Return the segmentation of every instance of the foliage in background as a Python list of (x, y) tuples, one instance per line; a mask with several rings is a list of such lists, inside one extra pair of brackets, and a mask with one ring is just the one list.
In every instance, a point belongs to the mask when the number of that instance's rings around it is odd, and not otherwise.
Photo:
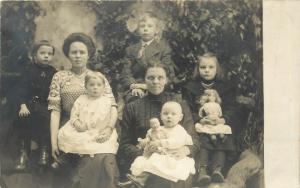
[[(238, 92), (237, 97), (241, 95), (238, 101), (246, 107), (250, 112), (245, 131), (240, 135), (244, 145), (243, 147), (252, 147), (259, 152), (263, 151), (263, 100), (262, 67), (262, 2), (259, 0), (239, 0), (233, 1), (215, 0), (211, 1), (205, 0), (197, 1), (157, 1), (153, 2), (153, 6), (156, 13), (163, 18), (166, 23), (166, 28), (163, 36), (169, 43), (174, 53), (173, 59), (180, 71), (177, 72), (178, 76), (182, 81), (189, 80), (195, 65), (195, 58), (197, 54), (202, 54), (208, 50), (217, 54), (220, 62), (226, 71), (226, 78), (238, 87)], [(125, 49), (129, 44), (137, 42), (138, 37), (132, 33), (129, 32), (126, 26), (126, 21), (130, 18), (133, 6), (141, 1), (117, 1), (113, 2), (103, 1), (86, 1), (86, 5), (91, 7), (97, 14), (97, 26), (95, 29), (97, 37), (101, 38), (103, 42), (103, 50), (98, 52), (92, 63), (92, 67), (106, 74), (110, 80), (113, 88), (118, 88), (119, 74), (122, 69), (124, 61)], [(11, 66), (21, 61), (22, 57), (27, 53), (28, 47), (33, 42), (35, 26), (34, 23), (34, 17), (40, 14), (40, 9), (37, 2), (14, 2), (6, 3), (2, 3), (1, 20), (2, 31), (1, 36), (1, 49), (2, 57), (1, 61), (2, 69), (7, 65)], [(180, 93), (180, 84), (177, 88)]]
[[(241, 136), (243, 147), (254, 147), (253, 149), (257, 151), (262, 151), (263, 139), (263, 101), (262, 68), (262, 2), (258, 0), (242, 0), (225, 2), (221, 0), (207, 1), (180, 1), (176, 2), (166, 1), (157, 1), (153, 3), (155, 12), (166, 21), (166, 31), (163, 37), (167, 39), (173, 50), (173, 60), (179, 68), (178, 77), (184, 80), (189, 80), (196, 62), (196, 54), (202, 54), (208, 51), (216, 53), (222, 66), (226, 70), (226, 78), (238, 87), (237, 99), (239, 103), (244, 104), (245, 108), (249, 109), (250, 115), (248, 119), (245, 131), (242, 132)], [(94, 2), (90, 4), (98, 14), (98, 25), (96, 29), (97, 35), (103, 39), (104, 50), (99, 53), (95, 62), (95, 67), (108, 75), (117, 88), (120, 71), (124, 62), (124, 50), (128, 45), (137, 41), (137, 36), (127, 30), (126, 26), (126, 22), (130, 16), (131, 7), (135, 2)]]

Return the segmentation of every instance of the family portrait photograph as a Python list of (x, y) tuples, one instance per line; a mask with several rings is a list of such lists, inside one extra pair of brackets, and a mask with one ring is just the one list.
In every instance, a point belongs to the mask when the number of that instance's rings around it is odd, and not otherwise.
[[(0, 188), (264, 188), (268, 188), (265, 183), (265, 111), (264, 66), (264, 12), (262, 0), (203, 0), (145, 1), (141, 0), (117, 1), (89, 0), (85, 1), (1, 1), (1, 48), (0, 101)], [(279, 83), (273, 92), (286, 88)], [(284, 110), (288, 113), (289, 109), (282, 106)], [(279, 149), (276, 154), (281, 155)]]

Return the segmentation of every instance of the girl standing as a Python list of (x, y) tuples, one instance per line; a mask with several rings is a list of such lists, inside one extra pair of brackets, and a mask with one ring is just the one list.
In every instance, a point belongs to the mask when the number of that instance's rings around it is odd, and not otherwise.
[[(198, 63), (195, 69), (193, 80), (187, 83), (183, 88), (183, 98), (187, 100), (189, 104), (193, 114), (194, 121), (203, 124), (214, 124), (225, 123), (233, 128), (233, 134), (214, 145), (214, 140), (212, 140), (210, 135), (205, 133), (198, 133), (201, 145), (198, 155), (196, 159), (196, 163), (198, 166), (198, 173), (197, 184), (202, 185), (207, 184), (211, 181), (216, 182), (224, 182), (223, 169), (225, 164), (227, 153), (235, 151), (235, 144), (233, 139), (234, 127), (236, 122), (235, 109), (236, 106), (235, 101), (235, 89), (228, 84), (222, 81), (222, 71), (216, 56), (211, 53), (206, 53), (203, 55), (198, 57)], [(213, 119), (205, 117), (201, 119), (198, 115), (198, 110), (200, 106), (199, 101), (200, 98), (206, 89), (213, 89), (218, 92), (222, 101), (221, 107), (223, 111), (222, 118), (218, 118)], [(209, 170), (212, 172), (210, 177), (207, 172), (208, 164), (211, 164)], [(217, 122), (221, 119), (223, 122)]]

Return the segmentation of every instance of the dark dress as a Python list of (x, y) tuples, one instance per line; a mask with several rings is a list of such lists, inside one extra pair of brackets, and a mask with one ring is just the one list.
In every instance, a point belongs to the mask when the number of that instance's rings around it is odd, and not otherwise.
[[(200, 157), (196, 159), (196, 163), (200, 160), (202, 165), (208, 161), (206, 153), (201, 153), (202, 152), (216, 152), (216, 156), (211, 158), (215, 161), (216, 165), (224, 166), (225, 160), (225, 152), (230, 153), (234, 153), (236, 149), (235, 138), (234, 136), (236, 131), (236, 127), (238, 126), (239, 118), (237, 112), (237, 104), (235, 101), (236, 92), (235, 88), (230, 84), (220, 80), (216, 80), (210, 89), (215, 89), (220, 95), (222, 101), (221, 106), (223, 114), (223, 118), (225, 119), (227, 125), (231, 127), (233, 134), (228, 136), (224, 143), (220, 142), (219, 141), (217, 145), (212, 143), (209, 135), (201, 133), (199, 135), (202, 151), (200, 151)], [(199, 122), (200, 118), (198, 115), (199, 107), (199, 103), (198, 101), (206, 88), (201, 84), (201, 80), (199, 79), (190, 81), (183, 86), (182, 91), (183, 98), (187, 101), (191, 109), (193, 116), (194, 122)]]
[[(49, 138), (50, 134), (49, 129), (50, 117), (50, 113), (47, 108), (48, 108), (48, 103), (47, 101), (49, 90), (50, 85), (52, 78), (56, 71), (52, 66), (48, 65), (42, 65), (34, 63), (29, 63), (22, 74), (20, 82), (20, 86), (17, 92), (19, 107), (21, 104), (25, 104), (30, 112), (30, 115), (26, 118), (19, 118), (18, 124), (20, 129), (20, 134), (21, 139), (30, 140), (31, 136), (34, 140), (35, 138), (39, 145), (47, 145), (51, 143)], [(29, 145), (28, 141), (25, 142)]]
[[(180, 123), (187, 131), (192, 137), (194, 145), (190, 146), (191, 156), (195, 154), (199, 148), (199, 140), (198, 136), (195, 131), (194, 124), (189, 108), (185, 101), (181, 100), (181, 98), (176, 97), (176, 95), (168, 93), (163, 93), (159, 95), (155, 95), (149, 94), (141, 99), (136, 100), (126, 105), (121, 123), (121, 130), (120, 153), (121, 157), (125, 160), (128, 165), (128, 168), (133, 161), (136, 157), (142, 155), (142, 150), (138, 149), (136, 146), (138, 142), (137, 141), (138, 137), (145, 138), (147, 131), (150, 127), (149, 122), (150, 118), (156, 117), (160, 118), (160, 112), (163, 104), (168, 101), (175, 101), (180, 103), (184, 114), (183, 120)], [(154, 176), (148, 179), (146, 187), (161, 187), (170, 188), (176, 187), (180, 188), (191, 187), (191, 177), (185, 181), (180, 181), (176, 183), (172, 183), (169, 181), (156, 176)]]

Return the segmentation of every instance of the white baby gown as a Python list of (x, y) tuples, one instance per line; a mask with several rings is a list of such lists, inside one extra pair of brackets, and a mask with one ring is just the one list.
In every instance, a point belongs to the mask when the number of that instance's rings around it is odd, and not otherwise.
[[(95, 140), (101, 130), (108, 126), (110, 120), (111, 104), (111, 99), (107, 97), (103, 96), (96, 99), (91, 99), (86, 95), (81, 95), (75, 102), (72, 108), (70, 120), (61, 128), (59, 129), (58, 136), (58, 143), (59, 149), (67, 153), (89, 154), (106, 153), (111, 153), (115, 154), (118, 148), (117, 133), (115, 129), (113, 130), (112, 134), (109, 139), (103, 143), (99, 143)], [(78, 132), (72, 125), (75, 120), (79, 120), (87, 125), (87, 130), (83, 132)]]
[[(178, 160), (174, 158), (167, 154), (166, 155), (154, 153), (148, 158), (141, 156), (137, 157), (132, 164), (130, 169), (133, 175), (137, 176), (144, 172), (148, 172), (169, 180), (175, 182), (179, 180), (186, 180), (190, 174), (195, 174), (195, 164), (194, 159), (188, 157)], [(167, 139), (162, 139), (162, 147), (168, 149), (178, 149), (184, 146), (193, 145), (192, 138), (181, 125), (177, 125), (171, 128), (163, 127), (167, 135)]]
[[(215, 125), (205, 124), (196, 123), (195, 126), (195, 128), (198, 133), (215, 134), (232, 134), (231, 128), (229, 125), (219, 124)], [(199, 116), (202, 117), (203, 117), (205, 113), (206, 116), (210, 115), (214, 115), (218, 117), (221, 117), (222, 115), (222, 111), (221, 107), (218, 103), (214, 102), (207, 102), (209, 103), (205, 103), (200, 109), (199, 112)]]

